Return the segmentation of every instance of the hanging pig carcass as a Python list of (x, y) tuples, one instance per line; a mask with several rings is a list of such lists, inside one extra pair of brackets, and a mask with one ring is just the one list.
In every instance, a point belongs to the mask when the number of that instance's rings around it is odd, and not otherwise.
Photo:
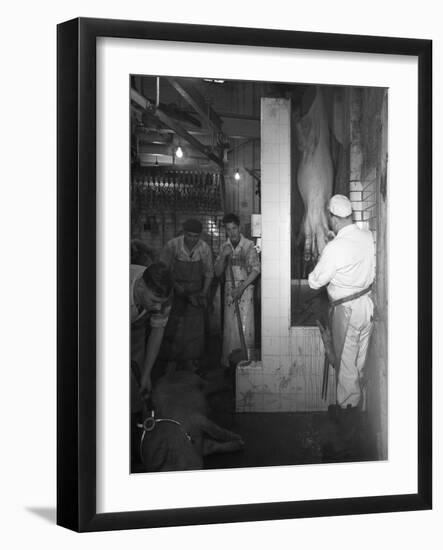
[(303, 103), (308, 104), (307, 111), (305, 106), (295, 125), (296, 129), (297, 145), (300, 152), (297, 175), (297, 182), (304, 205), (305, 212), (300, 231), (300, 240), (304, 238), (304, 262), (316, 261), (327, 242), (328, 226), (326, 207), (328, 201), (332, 194), (333, 180), (333, 168), (331, 155), (329, 130), (323, 93), (320, 87), (311, 87), (305, 92)]

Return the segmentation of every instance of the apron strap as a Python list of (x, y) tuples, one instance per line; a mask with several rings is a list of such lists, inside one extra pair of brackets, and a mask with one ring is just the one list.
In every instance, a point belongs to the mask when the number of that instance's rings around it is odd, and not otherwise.
[(352, 294), (343, 298), (336, 300), (330, 302), (330, 305), (332, 308), (342, 304), (356, 299), (368, 293), (372, 290), (372, 283), (369, 287), (361, 291)]
[(329, 324), (332, 338), (332, 342), (335, 356), (334, 368), (335, 367), (337, 376), (336, 381), (338, 380), (338, 374), (344, 345), (347, 333), (349, 322), (351, 315), (351, 311), (349, 308), (331, 307), (329, 313)]

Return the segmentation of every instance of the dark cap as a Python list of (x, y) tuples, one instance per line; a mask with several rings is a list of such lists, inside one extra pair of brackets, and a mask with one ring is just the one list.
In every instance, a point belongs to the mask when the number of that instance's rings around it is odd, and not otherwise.
[(200, 221), (196, 219), (188, 219), (183, 223), (183, 227), (184, 231), (185, 231), (193, 233), (201, 233), (202, 231), (202, 225)]

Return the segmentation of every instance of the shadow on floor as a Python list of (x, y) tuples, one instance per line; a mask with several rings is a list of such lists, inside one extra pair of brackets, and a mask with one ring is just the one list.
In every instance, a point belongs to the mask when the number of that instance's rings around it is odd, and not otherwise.
[(33, 514), (47, 521), (52, 524), (56, 524), (56, 508), (44, 507), (27, 507), (26, 510), (32, 514)]

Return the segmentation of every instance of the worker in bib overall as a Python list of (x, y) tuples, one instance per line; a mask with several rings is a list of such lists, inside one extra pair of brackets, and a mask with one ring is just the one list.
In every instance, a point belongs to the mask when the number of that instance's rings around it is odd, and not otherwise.
[(326, 285), (330, 303), (330, 326), (334, 355), (334, 366), (336, 370), (337, 392), (337, 412), (346, 410), (346, 416), (355, 416), (362, 397), (361, 380), (373, 324), (374, 305), (370, 295), (375, 275), (375, 250), (372, 233), (357, 226), (352, 220), (352, 206), (350, 200), (342, 195), (334, 195), (330, 200), (328, 206), (330, 227), (335, 237), (326, 245), (314, 270), (309, 275), (308, 282), (311, 289), (318, 289)]
[(151, 373), (160, 349), (165, 329), (171, 309), (173, 284), (169, 270), (165, 265), (159, 262), (154, 262), (147, 267), (133, 264), (130, 267), (130, 310), (131, 332), (131, 361), (135, 362), (140, 373), (140, 389), (133, 385), (131, 387), (131, 399), (133, 410), (141, 408), (137, 393), (139, 391), (149, 394), (152, 386)]
[(171, 308), (173, 283), (169, 270), (165, 265), (155, 261), (147, 267), (143, 265), (131, 264), (130, 269), (130, 336), (131, 378), (130, 385), (131, 407), (131, 455), (134, 459), (138, 453), (138, 446), (140, 435), (137, 425), (143, 421), (145, 400), (151, 393), (153, 372), (160, 349), (165, 329)]
[(207, 308), (208, 294), (213, 276), (213, 267), (212, 252), (208, 244), (201, 239), (202, 227), (201, 222), (195, 219), (187, 219), (183, 225), (183, 234), (167, 242), (160, 255), (160, 259), (171, 269), (174, 285), (174, 299), (166, 330), (161, 354), (169, 363), (180, 364), (183, 368), (193, 371), (198, 370), (204, 352), (205, 336), (205, 309)]
[(243, 236), (240, 232), (240, 220), (235, 214), (228, 214), (222, 219), (228, 239), (222, 247), (214, 265), (215, 274), (219, 277), (225, 275), (223, 338), (222, 353), (222, 365), (229, 368), (229, 356), (232, 351), (241, 347), (238, 322), (236, 318), (235, 301), (238, 302), (246, 346), (249, 349), (254, 348), (255, 342), (254, 295), (254, 282), (260, 273), (260, 261), (253, 242)]

